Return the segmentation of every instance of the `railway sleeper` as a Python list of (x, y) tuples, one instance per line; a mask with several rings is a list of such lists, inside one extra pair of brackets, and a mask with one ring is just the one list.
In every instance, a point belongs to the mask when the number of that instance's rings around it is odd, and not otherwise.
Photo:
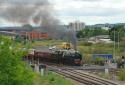
[(58, 72), (60, 71), (55, 71), (58, 73), (62, 75), (77, 81), (84, 84), (89, 85), (106, 85), (101, 83), (85, 78), (81, 77), (77, 75), (75, 75), (69, 72), (63, 71)]

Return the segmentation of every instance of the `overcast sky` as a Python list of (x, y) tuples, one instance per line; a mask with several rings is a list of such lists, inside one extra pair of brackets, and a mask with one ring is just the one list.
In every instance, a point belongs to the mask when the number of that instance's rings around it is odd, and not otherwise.
[[(55, 15), (62, 23), (63, 24), (69, 24), (67, 23), (72, 22), (78, 20), (79, 20), (86, 23), (87, 25), (91, 24), (106, 23), (125, 23), (125, 0), (49, 0), (52, 5), (53, 3), (54, 9), (56, 14)], [(0, 19), (0, 26), (4, 26), (8, 25), (8, 26), (12, 25), (11, 26), (15, 25), (14, 23), (3, 20), (5, 19)], [(33, 2), (42, 1), (46, 1), (44, 0), (26, 0), (27, 2), (30, 1), (28, 2), (35, 1)], [(7, 3), (14, 1), (20, 1), (18, 0), (6, 0), (6, 2), (9, 2)], [(5, 0), (0, 0), (0, 3), (4, 1)], [(6, 4), (4, 8), (5, 10), (7, 4)]]
[(57, 15), (57, 16), (61, 21), (61, 22), (66, 24), (73, 21), (78, 20), (85, 22), (86, 24), (90, 24), (105, 23), (124, 23), (125, 21), (125, 0), (50, 0), (50, 2), (54, 4), (54, 7), (56, 11)]

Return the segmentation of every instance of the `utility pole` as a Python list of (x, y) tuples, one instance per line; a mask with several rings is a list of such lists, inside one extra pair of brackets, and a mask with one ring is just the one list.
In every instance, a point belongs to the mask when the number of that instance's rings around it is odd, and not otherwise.
[(114, 31), (114, 50), (113, 48), (114, 52), (113, 55), (115, 56), (113, 57), (115, 61), (116, 59), (115, 50), (116, 52), (115, 47), (116, 49), (115, 43), (116, 45), (115, 40), (116, 42), (115, 36), (116, 32), (115, 34), (115, 28)]
[(120, 31), (118, 31), (118, 53), (120, 56)]

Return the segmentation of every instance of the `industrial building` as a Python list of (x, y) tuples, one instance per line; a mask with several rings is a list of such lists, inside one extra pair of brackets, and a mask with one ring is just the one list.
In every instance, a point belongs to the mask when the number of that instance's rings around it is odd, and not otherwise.
[(23, 37), (27, 37), (28, 39), (35, 40), (48, 39), (49, 37), (48, 33), (40, 28), (39, 27), (35, 29), (32, 30), (21, 27), (7, 27), (9, 28), (4, 28), (2, 29), (1, 27), (0, 32), (0, 34), (10, 36), (18, 36), (16, 35)]

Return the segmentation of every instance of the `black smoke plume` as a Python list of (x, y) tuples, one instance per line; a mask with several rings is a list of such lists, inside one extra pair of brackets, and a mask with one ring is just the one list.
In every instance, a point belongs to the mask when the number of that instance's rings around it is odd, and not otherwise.
[(53, 4), (52, 6), (48, 1), (49, 0), (0, 0), (0, 10), (1, 8), (0, 15), (0, 19), (5, 19), (3, 20), (8, 21), (12, 23), (18, 23), (22, 24), (22, 25), (31, 23), (31, 22), (35, 24), (39, 24), (41, 25), (41, 29), (44, 28), (50, 35), (55, 37), (59, 33), (61, 32), (58, 30), (59, 20), (58, 20), (54, 17), (55, 13), (53, 8)]
[[(57, 38), (68, 37), (69, 37), (69, 40), (74, 44), (74, 48), (76, 48), (76, 41), (75, 32), (71, 30), (67, 32), (66, 30), (65, 32), (65, 29), (60, 27), (59, 24), (60, 24), (59, 20), (56, 19), (55, 14), (53, 7), (53, 5), (48, 2), (50, 1), (46, 0), (0, 0), (0, 19), (2, 19), (8, 22), (15, 23), (20, 23), (22, 25), (31, 23), (31, 22), (35, 24), (40, 24), (41, 28), (41, 29), (45, 29), (51, 37)], [(67, 35), (69, 36), (66, 36)]]
[(68, 38), (72, 44), (73, 46), (73, 48), (76, 52), (77, 50), (77, 42), (76, 31), (72, 28), (70, 28), (67, 32), (68, 36), (67, 34)]

